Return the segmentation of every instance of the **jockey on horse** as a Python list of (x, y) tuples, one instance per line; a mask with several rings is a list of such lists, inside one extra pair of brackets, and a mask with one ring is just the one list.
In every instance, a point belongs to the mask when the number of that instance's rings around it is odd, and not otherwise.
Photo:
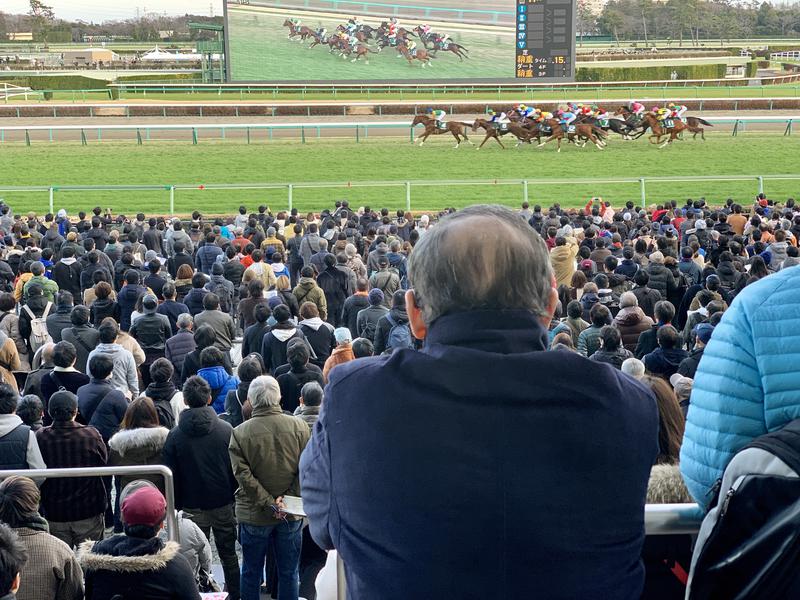
[(667, 107), (671, 112), (670, 118), (679, 120), (683, 121), (683, 115), (687, 112), (688, 108), (684, 105), (678, 105), (674, 102), (670, 102)]
[(536, 109), (535, 109), (524, 104), (520, 104), (515, 107), (515, 110), (519, 115), (521, 119), (521, 124), (524, 125), (529, 121), (531, 121), (536, 113)]
[(507, 131), (510, 120), (505, 112), (502, 112), (498, 114), (495, 110), (490, 108), (487, 112), (487, 115), (491, 117), (488, 122), (492, 124), (497, 128), (502, 131)]
[[(562, 110), (558, 110), (557, 114), (559, 118), (559, 123), (565, 133), (568, 133), (570, 125), (577, 119), (577, 114), (570, 110), (566, 111)], [(575, 104), (570, 104), (571, 109)]]
[(628, 106), (628, 110), (631, 112), (633, 119), (631, 120), (635, 123), (640, 121), (646, 110), (645, 106), (641, 103), (637, 101), (631, 101)]
[(445, 129), (447, 128), (444, 120), (447, 115), (446, 111), (439, 109), (428, 108), (427, 112), (435, 121), (435, 125), (436, 129)]

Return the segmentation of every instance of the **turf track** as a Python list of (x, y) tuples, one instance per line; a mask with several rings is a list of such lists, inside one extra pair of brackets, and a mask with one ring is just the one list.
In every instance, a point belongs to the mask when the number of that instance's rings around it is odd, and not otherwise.
[[(478, 152), (466, 146), (454, 151), (451, 140), (437, 138), (422, 148), (409, 144), (407, 139), (385, 138), (356, 142), (336, 140), (311, 140), (306, 145), (284, 140), (247, 145), (230, 140), (219, 144), (207, 140), (196, 147), (185, 143), (160, 142), (140, 147), (129, 143), (110, 142), (83, 147), (70, 143), (0, 146), (0, 161), (5, 167), (0, 186), (245, 183), (273, 183), (496, 179), (528, 179), (531, 202), (547, 204), (557, 200), (564, 205), (583, 205), (590, 196), (600, 195), (616, 204), (639, 199), (639, 184), (537, 185), (537, 179), (719, 175), (800, 174), (797, 158), (800, 154), (800, 137), (784, 137), (774, 134), (750, 133), (733, 138), (725, 134), (712, 134), (706, 143), (687, 140), (660, 151), (643, 140), (628, 143), (614, 138), (607, 149), (565, 147), (561, 154), (556, 154), (554, 144), (542, 149), (503, 150), (493, 144)], [(287, 205), (286, 191), (229, 191), (225, 190), (180, 190), (176, 196), (176, 213), (187, 213), (197, 209), (209, 214), (232, 214), (241, 203), (252, 207), (264, 202), (279, 210)], [(449, 205), (459, 207), (478, 202), (496, 202), (516, 205), (522, 200), (522, 186), (458, 186), (431, 188), (413, 187), (412, 202), (414, 210), (437, 210)], [(133, 215), (137, 212), (167, 214), (168, 192), (58, 192), (55, 209), (66, 207), (72, 212), (98, 205), (113, 207), (115, 211)], [(344, 197), (356, 204), (402, 208), (406, 205), (404, 188), (342, 188), (294, 190), (294, 205), (302, 210), (318, 210)], [(746, 203), (757, 190), (755, 182), (654, 183), (648, 186), (649, 202), (704, 196), (711, 202), (722, 202), (728, 195)], [(18, 210), (47, 210), (47, 193), (0, 192)], [(800, 193), (800, 181), (766, 181), (766, 193), (779, 199)]]

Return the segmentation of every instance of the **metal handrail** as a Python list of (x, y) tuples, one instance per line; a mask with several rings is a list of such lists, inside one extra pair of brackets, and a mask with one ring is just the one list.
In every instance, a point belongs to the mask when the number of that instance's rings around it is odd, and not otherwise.
[(291, 210), (294, 206), (294, 193), (301, 189), (403, 188), (406, 210), (412, 210), (412, 188), (418, 187), (487, 186), (495, 188), (499, 186), (521, 186), (521, 201), (530, 201), (529, 192), (535, 186), (558, 185), (590, 185), (629, 184), (638, 186), (642, 207), (647, 205), (647, 185), (654, 183), (685, 182), (709, 182), (752, 181), (755, 185), (754, 193), (763, 193), (766, 180), (792, 181), (800, 180), (800, 174), (772, 174), (767, 175), (715, 175), (693, 176), (666, 176), (631, 178), (558, 178), (536, 179), (496, 179), (377, 181), (244, 183), (218, 184), (214, 183), (129, 185), (78, 185), (0, 186), (0, 193), (49, 193), (49, 212), (53, 213), (55, 208), (55, 196), (56, 192), (81, 191), (165, 191), (168, 195), (168, 215), (174, 215), (176, 192), (183, 190), (201, 191), (212, 190), (283, 190), (287, 194), (285, 207)]
[(0, 480), (13, 476), (18, 476), (38, 479), (43, 477), (48, 479), (105, 476), (159, 475), (165, 480), (166, 517), (168, 540), (180, 543), (180, 536), (175, 509), (174, 484), (174, 477), (171, 469), (163, 465), (149, 465), (145, 466), (95, 467), (60, 468), (54, 468), (23, 470), (0, 470)]
[[(646, 535), (692, 535), (698, 532), (704, 516), (703, 512), (697, 504), (651, 504), (645, 506), (645, 521)], [(336, 590), (337, 600), (347, 600), (347, 586), (345, 574), (345, 566), (341, 557), (337, 552), (336, 569)]]

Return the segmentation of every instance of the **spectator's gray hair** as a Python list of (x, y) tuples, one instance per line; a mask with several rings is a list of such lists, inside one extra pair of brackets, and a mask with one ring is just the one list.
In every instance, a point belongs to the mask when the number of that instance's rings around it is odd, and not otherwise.
[(314, 380), (303, 385), (301, 389), (301, 396), (305, 405), (312, 407), (321, 405), (324, 393), (322, 387)]
[(504, 207), (492, 205), (477, 205), (452, 214), (444, 218), (418, 242), (408, 261), (409, 277), (425, 322), (428, 326), (439, 317), (447, 314), (482, 309), (492, 310), (515, 309), (528, 310), (539, 316), (546, 316), (552, 288), (552, 269), (546, 245), (540, 236), (516, 213)]
[(254, 409), (263, 406), (280, 406), (281, 392), (277, 381), (272, 376), (259, 376), (251, 382), (247, 395)]
[(628, 358), (621, 364), (621, 371), (625, 374), (638, 380), (641, 380), (645, 374), (645, 366), (641, 360), (634, 358)]
[(193, 316), (189, 313), (181, 313), (178, 317), (176, 321), (177, 326), (181, 329), (185, 329), (193, 324)]
[(324, 238), (320, 238), (318, 242), (318, 247), (322, 250), (326, 250), (328, 247), (328, 240)]

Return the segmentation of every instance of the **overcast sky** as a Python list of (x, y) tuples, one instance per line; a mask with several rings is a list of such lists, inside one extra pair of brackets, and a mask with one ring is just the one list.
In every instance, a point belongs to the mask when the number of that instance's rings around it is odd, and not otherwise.
[[(121, 19), (137, 17), (137, 7), (140, 14), (147, 12), (167, 13), (169, 15), (180, 15), (188, 13), (199, 15), (210, 15), (212, 9), (215, 16), (222, 16), (222, 0), (46, 0), (46, 4), (53, 7), (57, 17), (69, 20), (81, 19), (90, 22), (101, 22), (105, 20)], [(0, 0), (0, 10), (9, 13), (27, 13), (29, 9), (29, 0)]]

